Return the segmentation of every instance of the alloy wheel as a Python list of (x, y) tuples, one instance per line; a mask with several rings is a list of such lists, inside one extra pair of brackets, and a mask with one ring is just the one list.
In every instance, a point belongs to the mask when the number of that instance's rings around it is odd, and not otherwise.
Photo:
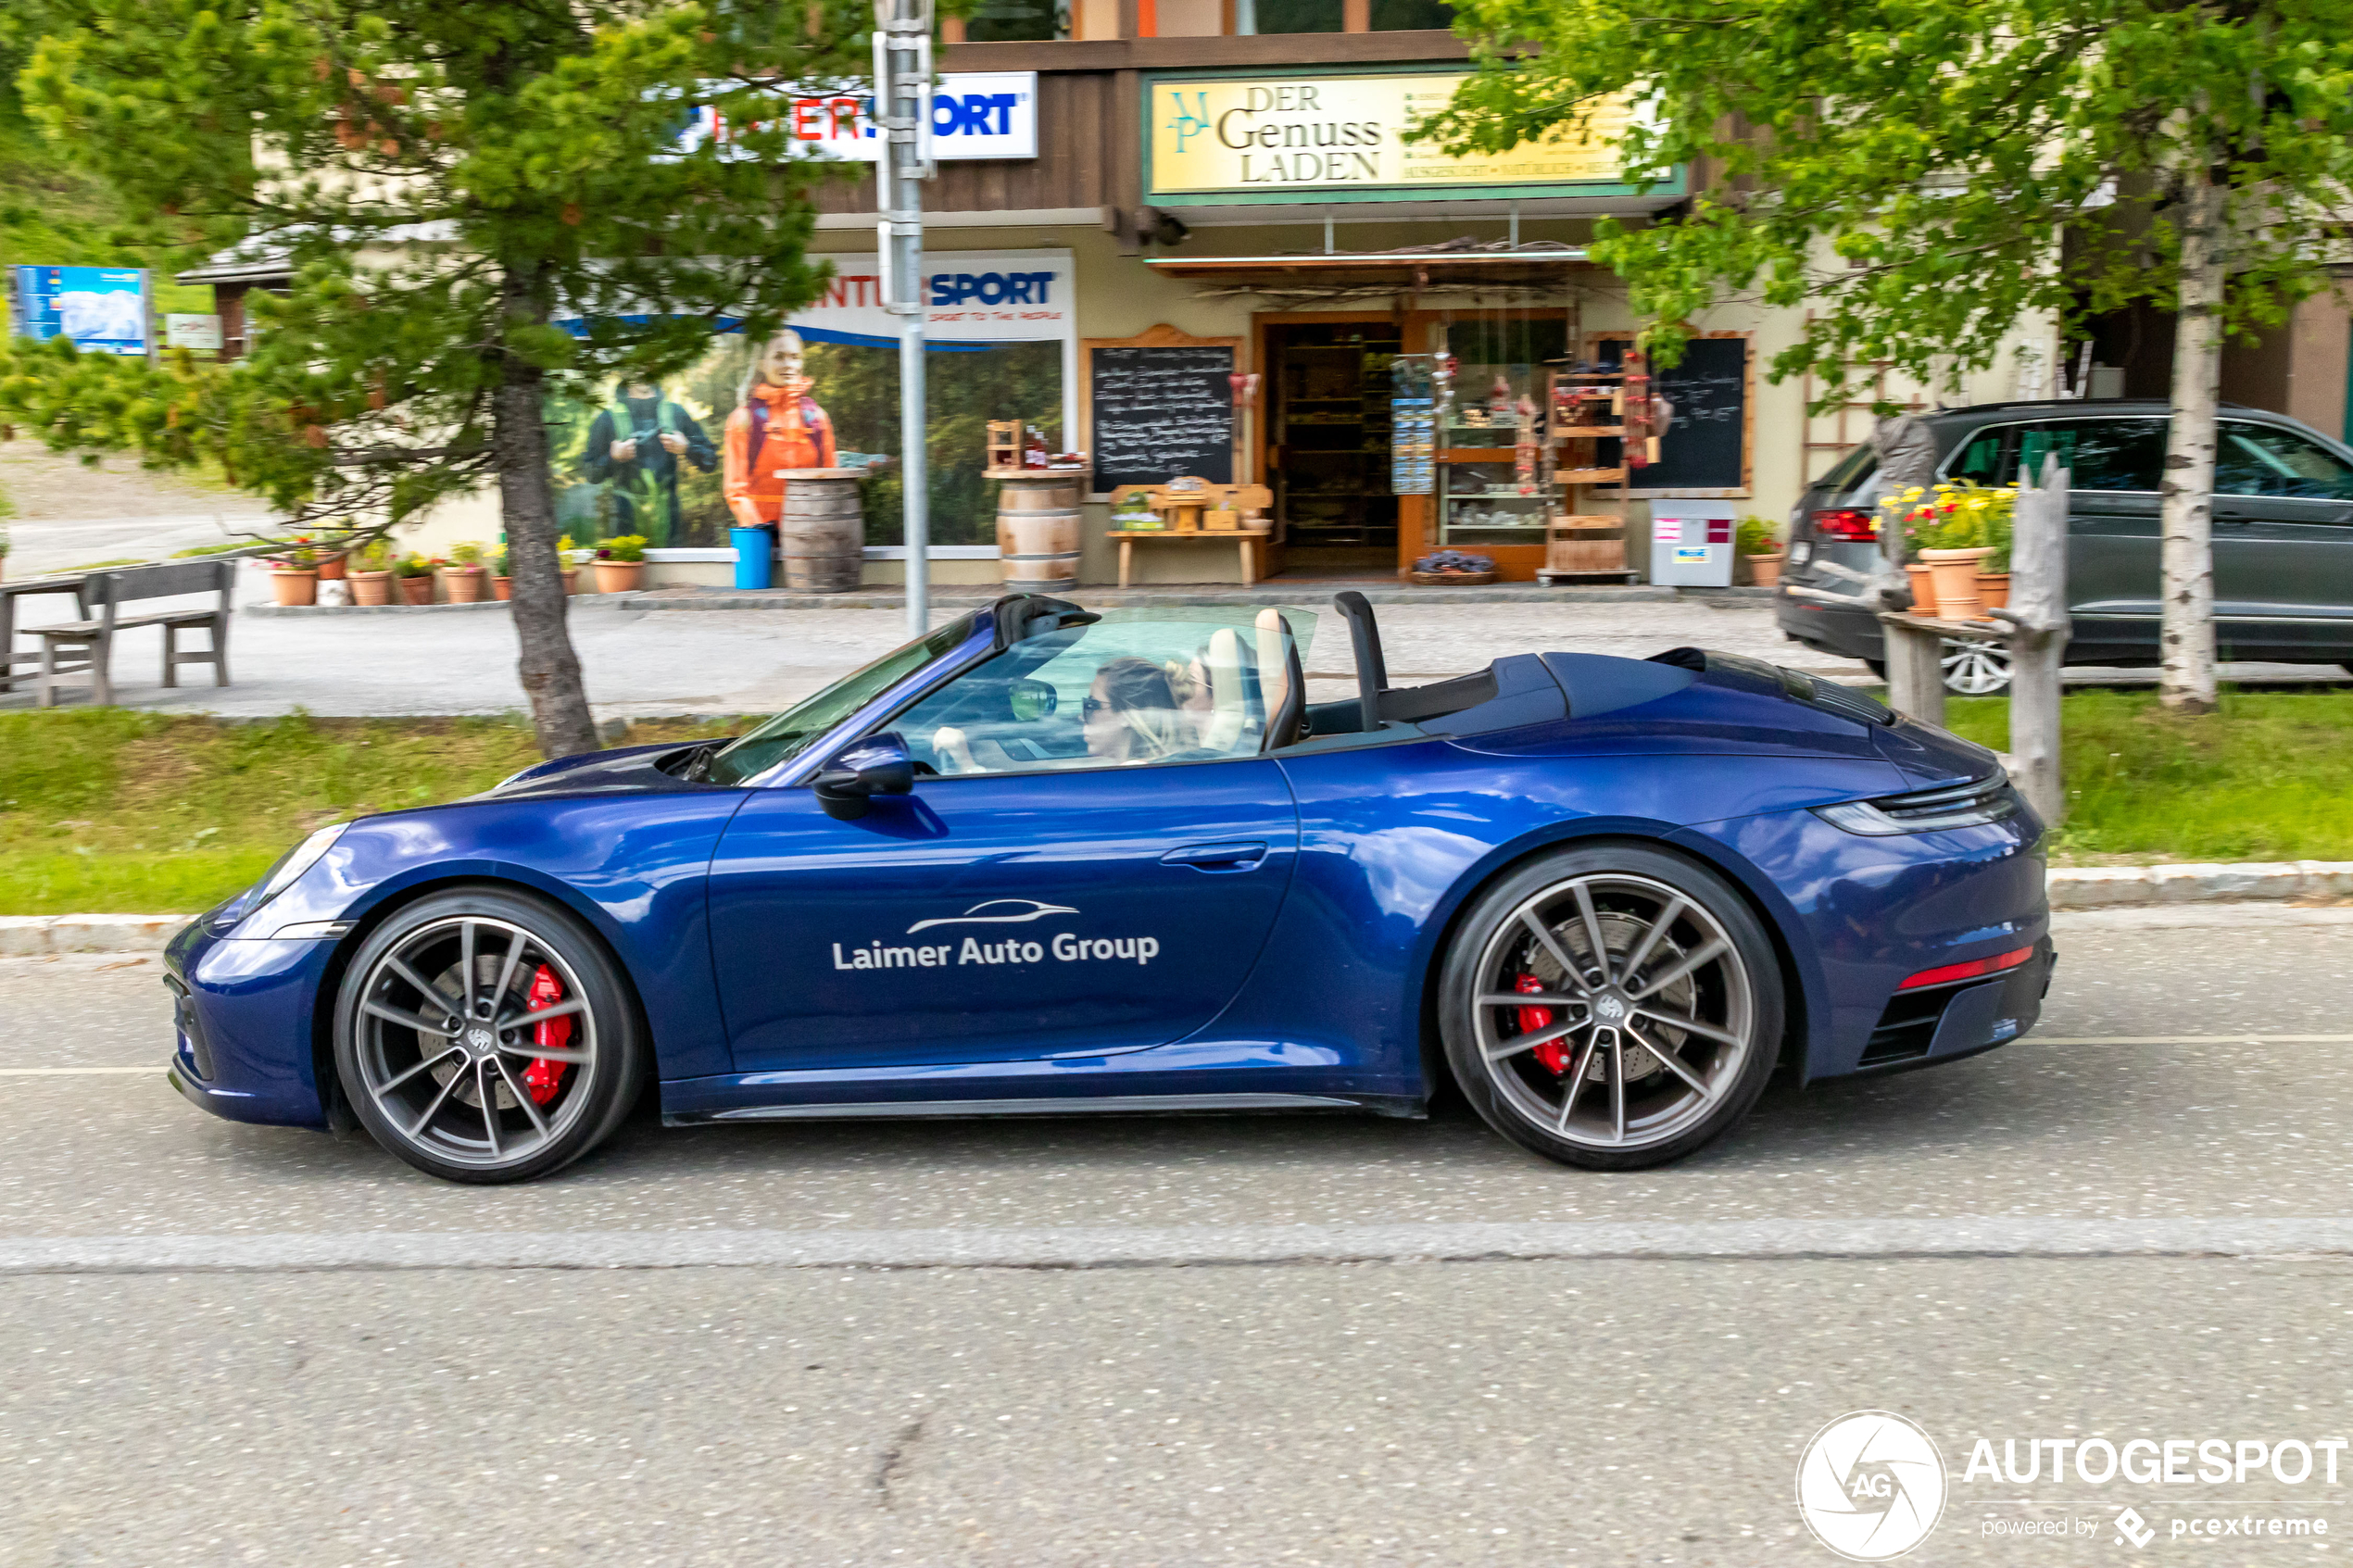
[(1999, 645), (1948, 639), (1943, 642), (1942, 659), (1944, 684), (1949, 692), (1969, 696), (1992, 696), (2007, 688), (2011, 681), (2011, 666), (2007, 650)]
[(1738, 946), (1721, 921), (1689, 894), (1651, 877), (1603, 872), (1571, 877), (1537, 892), (1500, 922), (1480, 954), (1469, 1007), (1476, 1053), (1503, 1105), (1552, 1137), (1590, 1148), (1629, 1152), (1671, 1141), (1711, 1114), (1735, 1089), (1756, 1046), (1756, 993)]
[(488, 1169), (521, 1163), (541, 1153), (585, 1114), (601, 1047), (597, 1020), (579, 975), (555, 947), (518, 923), (490, 917), (451, 916), (422, 924), (379, 956), (366, 976), (351, 1022), (360, 1085), (384, 1125), (420, 1151), (452, 1164)]

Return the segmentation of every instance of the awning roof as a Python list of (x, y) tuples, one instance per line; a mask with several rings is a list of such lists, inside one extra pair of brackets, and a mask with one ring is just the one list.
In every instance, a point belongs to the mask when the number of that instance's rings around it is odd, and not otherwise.
[(1394, 251), (1365, 253), (1313, 253), (1233, 257), (1153, 257), (1144, 264), (1156, 274), (1234, 287), (1269, 286), (1279, 289), (1391, 287), (1403, 290), (1558, 284), (1568, 270), (1592, 267), (1585, 250), (1566, 248), (1481, 252)]

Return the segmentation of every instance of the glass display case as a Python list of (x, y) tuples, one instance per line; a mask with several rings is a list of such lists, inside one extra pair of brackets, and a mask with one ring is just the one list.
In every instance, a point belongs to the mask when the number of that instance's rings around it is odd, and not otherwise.
[(1544, 541), (1548, 502), (1541, 484), (1523, 484), (1508, 454), (1502, 460), (1444, 461), (1439, 465), (1435, 502), (1441, 546), (1465, 548), (1482, 545), (1541, 544)]

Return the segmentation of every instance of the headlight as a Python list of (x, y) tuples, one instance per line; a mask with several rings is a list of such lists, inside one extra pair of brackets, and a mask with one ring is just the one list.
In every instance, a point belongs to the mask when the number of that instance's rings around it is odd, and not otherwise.
[(1959, 785), (1815, 809), (1816, 814), (1852, 834), (1877, 836), (1917, 834), (1993, 823), (2016, 814), (2020, 802), (2006, 775), (1998, 774)]
[(336, 822), (318, 829), (271, 868), (241, 915), (258, 909), (296, 881), (323, 857), (351, 823)]

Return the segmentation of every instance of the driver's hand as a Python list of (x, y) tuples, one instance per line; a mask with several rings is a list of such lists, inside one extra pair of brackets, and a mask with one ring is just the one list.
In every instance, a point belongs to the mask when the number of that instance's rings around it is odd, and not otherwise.
[(610, 450), (611, 458), (614, 461), (623, 462), (634, 461), (637, 454), (637, 445), (635, 438), (612, 441)]
[(687, 441), (683, 435), (674, 432), (665, 431), (661, 433), (659, 438), (661, 445), (673, 456), (682, 454), (686, 450)]
[(973, 754), (969, 741), (963, 731), (954, 726), (944, 726), (935, 733), (932, 743), (933, 750), (942, 765), (942, 772), (973, 772), (981, 771)]

